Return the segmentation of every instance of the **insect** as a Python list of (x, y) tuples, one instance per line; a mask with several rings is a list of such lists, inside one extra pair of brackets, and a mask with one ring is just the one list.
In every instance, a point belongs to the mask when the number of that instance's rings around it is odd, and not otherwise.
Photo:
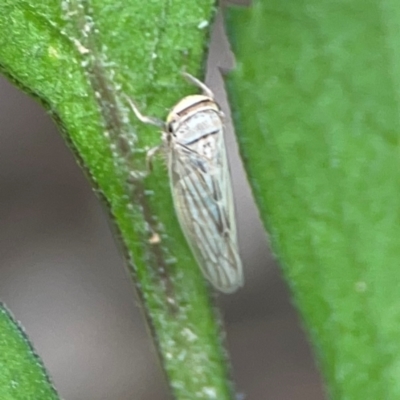
[(243, 270), (239, 255), (231, 180), (225, 146), (224, 133), (224, 115), (215, 101), (213, 93), (207, 86), (188, 73), (183, 73), (184, 77), (203, 91), (202, 95), (191, 95), (184, 98), (173, 107), (165, 122), (154, 118), (142, 115), (136, 105), (128, 99), (135, 114), (139, 120), (162, 128), (162, 144), (148, 152), (148, 160), (159, 150), (165, 151), (167, 162), (171, 189), (175, 210), (182, 229), (196, 259), (206, 279), (217, 289), (226, 293), (232, 293), (243, 284)]

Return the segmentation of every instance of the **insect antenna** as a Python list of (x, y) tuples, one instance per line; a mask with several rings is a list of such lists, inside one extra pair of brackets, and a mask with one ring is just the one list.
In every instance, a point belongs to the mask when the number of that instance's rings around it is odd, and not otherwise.
[(183, 70), (182, 74), (189, 82), (198, 87), (203, 91), (203, 94), (210, 98), (214, 100), (214, 95), (210, 88), (209, 88), (202, 82), (190, 74), (184, 71)]
[(144, 123), (153, 125), (159, 127), (164, 131), (166, 131), (166, 126), (165, 122), (154, 117), (144, 116), (146, 115), (141, 114), (141, 113), (135, 103), (127, 96), (126, 97), (128, 102), (132, 110), (140, 121)]

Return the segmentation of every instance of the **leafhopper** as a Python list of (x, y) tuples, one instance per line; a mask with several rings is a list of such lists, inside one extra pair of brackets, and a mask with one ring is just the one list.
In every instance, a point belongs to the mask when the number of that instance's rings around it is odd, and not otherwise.
[(243, 269), (239, 254), (231, 179), (227, 157), (224, 136), (225, 132), (224, 115), (215, 100), (213, 92), (204, 84), (190, 74), (184, 73), (185, 78), (202, 90), (202, 95), (191, 95), (184, 98), (173, 107), (165, 122), (142, 114), (131, 100), (130, 105), (139, 120), (162, 128), (162, 144), (148, 153), (151, 158), (159, 149), (165, 153), (167, 162), (171, 189), (175, 210), (183, 232), (206, 279), (217, 289), (225, 293), (231, 293), (243, 285)]

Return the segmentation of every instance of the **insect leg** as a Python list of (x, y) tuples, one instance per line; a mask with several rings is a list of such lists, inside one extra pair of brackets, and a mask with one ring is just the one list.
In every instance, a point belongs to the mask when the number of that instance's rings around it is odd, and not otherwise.
[(148, 151), (146, 157), (146, 162), (147, 170), (151, 172), (153, 168), (152, 163), (152, 161), (155, 155), (162, 149), (162, 145), (157, 145), (159, 146), (154, 147), (149, 150)]
[[(125, 96), (132, 110), (140, 121), (144, 123), (154, 125), (161, 128), (164, 132), (166, 129), (166, 125), (163, 121), (153, 117), (144, 116), (139, 110), (135, 103), (127, 96)], [(152, 172), (152, 160), (156, 154), (156, 153), (160, 151), (163, 145), (159, 145), (148, 150), (146, 157), (146, 162), (147, 172)]]
[(129, 182), (133, 183), (146, 177), (152, 172), (152, 160), (156, 154), (157, 153), (162, 149), (162, 145), (159, 145), (148, 150), (146, 156), (146, 172), (130, 171), (129, 176)]
[(165, 131), (166, 130), (166, 126), (164, 122), (163, 121), (153, 117), (150, 117), (142, 115), (135, 103), (128, 97), (127, 98), (127, 99), (132, 110), (140, 121), (144, 123), (154, 125), (161, 128)]
[(203, 94), (211, 98), (212, 99), (214, 99), (214, 95), (210, 88), (209, 88), (203, 83), (199, 80), (190, 74), (184, 71), (182, 74), (189, 82), (198, 87), (203, 91)]

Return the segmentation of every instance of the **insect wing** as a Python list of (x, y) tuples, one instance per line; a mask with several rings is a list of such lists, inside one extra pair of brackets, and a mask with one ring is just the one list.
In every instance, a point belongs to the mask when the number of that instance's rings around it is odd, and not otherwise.
[(176, 212), (182, 228), (196, 258), (205, 276), (215, 287), (223, 292), (229, 293), (235, 291), (238, 287), (243, 285), (243, 276), (242, 267), (238, 251), (235, 217), (230, 175), (227, 160), (223, 132), (223, 124), (221, 128), (206, 137), (201, 137), (187, 146), (174, 141), (170, 146), (169, 169), (171, 181), (171, 186)]

